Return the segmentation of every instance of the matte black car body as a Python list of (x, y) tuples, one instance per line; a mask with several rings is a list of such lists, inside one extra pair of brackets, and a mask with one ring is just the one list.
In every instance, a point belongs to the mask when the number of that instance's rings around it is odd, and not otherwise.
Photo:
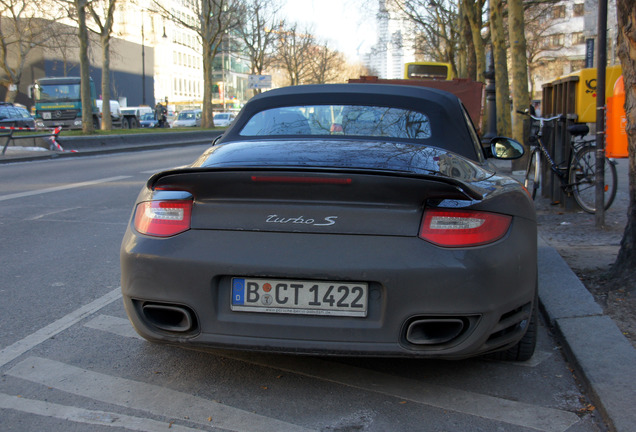
[[(448, 93), (417, 87), (370, 84), (298, 86), (270, 91), (251, 99), (221, 138), (190, 166), (154, 174), (140, 193), (121, 248), (122, 289), (126, 311), (139, 335), (156, 342), (299, 353), (436, 358), (460, 358), (501, 351), (520, 361), (528, 358), (534, 349), (536, 317), (537, 257), (535, 209), (527, 193), (517, 181), (497, 173), (479, 144), (473, 127), (458, 99)], [(341, 123), (322, 136), (295, 133), (292, 127), (268, 136), (248, 132), (251, 119), (268, 110), (301, 107), (306, 116), (313, 108), (334, 105), (349, 107), (398, 107), (422, 113), (431, 129), (425, 139), (345, 135)], [(322, 315), (323, 311), (237, 307), (233, 296), (236, 285), (254, 280), (268, 287), (279, 306), (295, 297), (292, 287), (297, 280), (320, 285), (320, 295), (339, 287), (349, 294), (344, 308), (358, 307), (352, 297), (358, 284), (365, 287), (367, 308), (364, 316)], [(424, 234), (428, 214), (437, 214), (443, 226), (447, 214), (476, 214), (506, 219), (506, 229), (494, 239), (472, 245), (438, 243)], [(173, 215), (155, 203), (185, 203), (183, 231), (160, 237), (144, 229), (144, 210), (167, 220)], [(320, 307), (334, 300), (326, 293)], [(496, 142), (510, 150), (505, 139)]]

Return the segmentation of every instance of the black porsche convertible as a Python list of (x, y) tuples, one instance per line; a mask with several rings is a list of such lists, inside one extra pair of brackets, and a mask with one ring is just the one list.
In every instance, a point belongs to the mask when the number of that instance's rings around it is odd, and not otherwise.
[(122, 289), (126, 311), (137, 332), (149, 341), (225, 348), (331, 355), (382, 356), (456, 359), (485, 354), (508, 360), (528, 360), (535, 350), (537, 317), (537, 239), (535, 207), (520, 183), (498, 171), (489, 158), (512, 159), (523, 156), (523, 145), (499, 136), (483, 147), (468, 114), (457, 97), (442, 91), (418, 87), (377, 84), (338, 84), (288, 87), (265, 92), (249, 101), (226, 132), (190, 166), (154, 174), (139, 193), (121, 249)]

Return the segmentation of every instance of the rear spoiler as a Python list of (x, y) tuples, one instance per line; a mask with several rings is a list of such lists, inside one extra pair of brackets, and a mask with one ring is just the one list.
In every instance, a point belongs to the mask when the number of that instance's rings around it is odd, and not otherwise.
[[(387, 175), (395, 177), (412, 178), (434, 181), (446, 184), (455, 188), (459, 194), (463, 195), (467, 199), (479, 201), (483, 200), (485, 194), (483, 190), (475, 185), (437, 174), (422, 174), (389, 170), (359, 170), (326, 168), (322, 169), (313, 167), (302, 171), (308, 174), (312, 173), (359, 174), (370, 174)], [(271, 171), (296, 173), (300, 172), (299, 168), (280, 167), (270, 166), (266, 168), (248, 166), (243, 167), (221, 168), (214, 167), (178, 168), (157, 173), (151, 176), (147, 182), (147, 189), (154, 190), (159, 182), (164, 178), (171, 175), (204, 173), (215, 172), (238, 172), (245, 171), (266, 173)]]

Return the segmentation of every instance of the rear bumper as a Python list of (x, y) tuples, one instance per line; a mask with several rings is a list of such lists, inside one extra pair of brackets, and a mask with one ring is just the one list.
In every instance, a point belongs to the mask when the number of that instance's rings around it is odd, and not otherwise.
[[(157, 342), (301, 353), (348, 355), (462, 358), (489, 352), (512, 345), (522, 337), (531, 313), (536, 293), (536, 228), (533, 222), (517, 218), (507, 236), (498, 242), (484, 247), (456, 250), (439, 248), (417, 238), (405, 237), (193, 230), (169, 239), (157, 239), (141, 236), (129, 229), (121, 246), (122, 288), (126, 310), (137, 331), (146, 339)], [(232, 276), (369, 282), (369, 310), (366, 318), (271, 314), (230, 311), (231, 281)], [(424, 330), (458, 332), (440, 343), (416, 343), (414, 323), (422, 323)], [(177, 322), (184, 318), (174, 329), (163, 324)], [(173, 311), (164, 315), (164, 308)]]

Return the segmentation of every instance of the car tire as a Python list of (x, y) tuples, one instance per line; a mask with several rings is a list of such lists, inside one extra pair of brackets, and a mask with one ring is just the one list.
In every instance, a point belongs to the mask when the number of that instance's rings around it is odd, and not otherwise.
[(140, 127), (139, 126), (138, 122), (135, 118), (131, 118), (129, 121), (129, 125), (131, 129), (135, 129)]
[(539, 318), (538, 313), (538, 298), (535, 300), (526, 332), (520, 341), (513, 346), (505, 350), (488, 354), (486, 357), (493, 360), (504, 361), (528, 361), (533, 355), (536, 347), (538, 327), (538, 322)]
[(129, 129), (130, 127), (130, 126), (129, 122), (127, 118), (122, 118), (121, 121), (121, 128), (124, 129)]

